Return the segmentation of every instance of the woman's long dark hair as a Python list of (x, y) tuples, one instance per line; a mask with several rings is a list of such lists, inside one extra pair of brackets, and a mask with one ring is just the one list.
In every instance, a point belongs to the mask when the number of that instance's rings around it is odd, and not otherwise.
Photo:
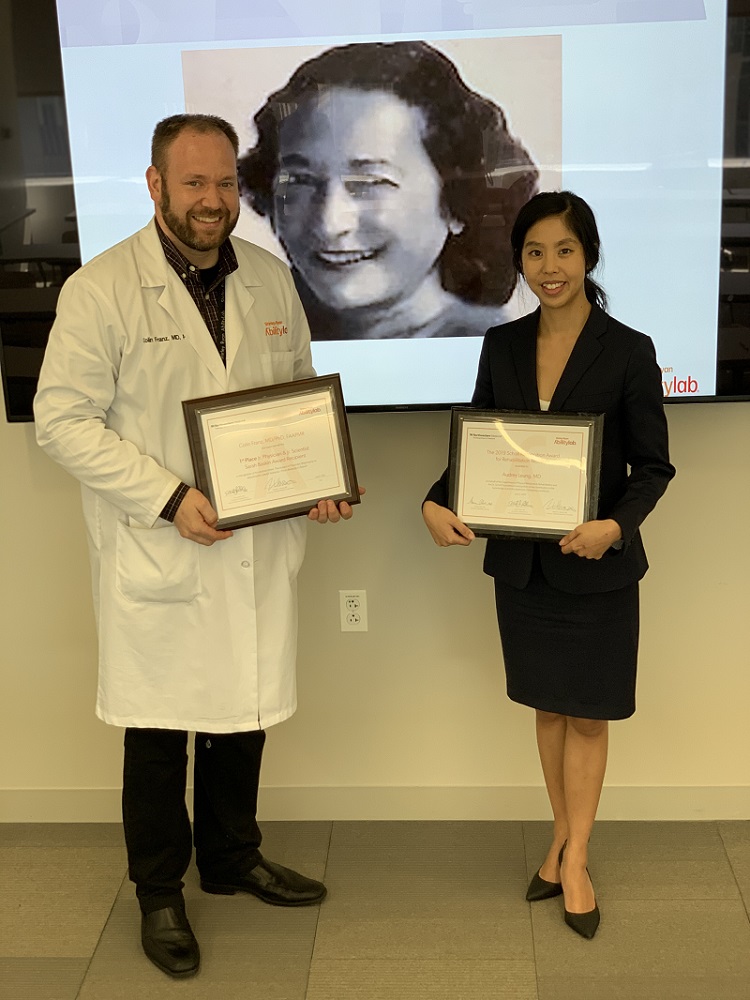
[(527, 233), (536, 223), (553, 216), (562, 216), (566, 224), (582, 245), (587, 273), (584, 282), (584, 288), (588, 301), (607, 309), (607, 297), (605, 291), (590, 275), (599, 264), (602, 256), (598, 229), (593, 211), (585, 200), (569, 191), (539, 193), (529, 200), (520, 210), (512, 229), (510, 238), (514, 265), (519, 275), (523, 275), (522, 253)]
[(521, 206), (534, 194), (539, 174), (527, 150), (509, 133), (505, 116), (499, 105), (468, 88), (450, 59), (423, 41), (358, 43), (332, 48), (300, 65), (284, 87), (272, 94), (254, 117), (258, 142), (238, 161), (242, 194), (257, 213), (274, 221), (274, 191), (278, 169), (280, 123), (303, 110), (307, 100), (332, 87), (391, 93), (409, 105), (421, 109), (425, 123), (421, 141), (443, 183), (442, 197), (445, 213), (462, 224), (461, 233), (449, 236), (438, 263), (443, 287), (467, 301), (480, 304), (503, 305), (511, 296), (517, 281), (509, 244), (510, 230)]

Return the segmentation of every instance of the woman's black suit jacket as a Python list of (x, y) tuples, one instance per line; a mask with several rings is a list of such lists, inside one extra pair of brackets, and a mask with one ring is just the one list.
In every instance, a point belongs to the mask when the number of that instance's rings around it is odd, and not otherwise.
[[(618, 549), (610, 548), (600, 560), (588, 560), (572, 554), (563, 555), (557, 542), (539, 542), (542, 571), (550, 585), (570, 593), (593, 593), (619, 589), (642, 578), (649, 567), (638, 527), (665, 491), (676, 470), (669, 462), (667, 425), (663, 407), (662, 379), (651, 338), (622, 324), (594, 305), (562, 374), (550, 404), (550, 411), (605, 413), (598, 518), (613, 518), (622, 529), (623, 545)], [(509, 323), (486, 331), (472, 404), (473, 408), (540, 411), (536, 378), (536, 339), (540, 310)], [(528, 539), (489, 538), (484, 563), (485, 572), (512, 586), (525, 588), (531, 573), (534, 542)], [(446, 507), (448, 503), (447, 470), (425, 498)]]

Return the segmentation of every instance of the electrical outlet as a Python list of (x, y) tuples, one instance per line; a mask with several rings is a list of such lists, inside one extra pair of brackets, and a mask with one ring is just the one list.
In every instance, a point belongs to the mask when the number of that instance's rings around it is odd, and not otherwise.
[(368, 628), (366, 591), (362, 590), (339, 590), (340, 622), (342, 632), (366, 632)]

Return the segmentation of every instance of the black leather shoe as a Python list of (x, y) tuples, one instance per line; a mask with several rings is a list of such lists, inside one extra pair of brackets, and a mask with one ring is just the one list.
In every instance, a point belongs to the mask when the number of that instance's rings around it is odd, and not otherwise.
[(550, 882), (542, 878), (538, 871), (533, 877), (530, 883), (525, 897), (527, 902), (535, 902), (559, 896), (562, 892), (562, 884), (557, 882)]
[(162, 971), (175, 978), (184, 978), (198, 973), (200, 961), (200, 953), (198, 943), (193, 933), (184, 910), (179, 907), (170, 906), (142, 915), (141, 937), (143, 949), (148, 958)]
[(325, 897), (327, 890), (323, 884), (263, 858), (249, 873), (234, 878), (218, 879), (201, 877), (201, 888), (206, 892), (216, 894), (232, 895), (238, 892), (247, 892), (272, 905), (289, 906), (301, 906), (317, 903)]

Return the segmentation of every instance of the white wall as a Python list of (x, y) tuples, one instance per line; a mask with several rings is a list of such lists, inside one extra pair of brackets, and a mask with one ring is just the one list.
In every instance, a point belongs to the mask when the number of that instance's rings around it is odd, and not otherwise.
[[(536, 818), (548, 815), (534, 743), (532, 711), (506, 701), (490, 579), (481, 574), (482, 543), (442, 551), (434, 546), (420, 519), (420, 501), (446, 460), (448, 413), (352, 414), (350, 421), (360, 481), (369, 489), (365, 501), (347, 525), (312, 526), (300, 586), (299, 711), (293, 719), (269, 732), (260, 812), (267, 818)], [(677, 478), (643, 530), (652, 568), (642, 586), (642, 627), (638, 712), (632, 720), (613, 724), (610, 764), (600, 816), (616, 818), (750, 818), (750, 517), (750, 404), (678, 404), (667, 407)], [(0, 419), (0, 624), (0, 820), (118, 820), (121, 732), (95, 720), (96, 650), (78, 486), (35, 447), (32, 425), (9, 425)], [(370, 627), (366, 634), (339, 632), (338, 590), (367, 589)]]

